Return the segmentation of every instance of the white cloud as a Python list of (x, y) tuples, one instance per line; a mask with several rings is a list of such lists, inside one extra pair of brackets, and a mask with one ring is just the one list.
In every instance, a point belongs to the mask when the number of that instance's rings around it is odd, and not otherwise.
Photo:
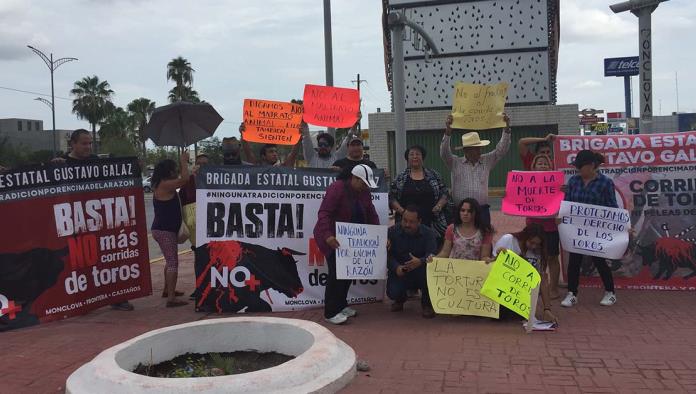
[(592, 80), (588, 80), (584, 81), (574, 85), (574, 88), (579, 89), (593, 89), (598, 88), (602, 86), (602, 83)]
[(610, 40), (614, 40), (633, 35), (637, 32), (637, 24), (633, 24), (621, 17), (613, 14), (606, 4), (604, 8), (594, 7), (586, 1), (576, 0), (563, 0), (561, 3), (561, 24), (562, 32), (560, 41), (567, 44), (572, 43), (585, 43), (592, 41), (599, 44)]

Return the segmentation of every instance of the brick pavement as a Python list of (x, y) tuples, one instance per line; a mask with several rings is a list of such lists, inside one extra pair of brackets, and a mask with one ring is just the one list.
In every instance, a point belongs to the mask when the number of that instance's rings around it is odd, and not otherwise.
[[(356, 306), (360, 316), (345, 326), (328, 326), (334, 333), (354, 348), (360, 357), (370, 363), (372, 371), (359, 374), (344, 393), (452, 393), (475, 392), (491, 393), (536, 392), (567, 393), (627, 393), (696, 392), (696, 317), (694, 313), (695, 293), (680, 292), (622, 291), (618, 293), (619, 302), (611, 308), (600, 307), (601, 289), (581, 289), (578, 308), (568, 310), (555, 307), (561, 324), (557, 332), (524, 334), (519, 322), (490, 320), (481, 318), (439, 316), (431, 321), (420, 318), (419, 302), (408, 302), (403, 313), (389, 313), (387, 303)], [(127, 339), (156, 328), (217, 316), (194, 313), (191, 308), (166, 309), (162, 297), (162, 262), (152, 264), (154, 296), (134, 300), (135, 312), (121, 312), (103, 308), (86, 315), (62, 321), (0, 334), (4, 354), (0, 366), (2, 373), (1, 393), (35, 393), (62, 392), (68, 375), (101, 351)], [(193, 282), (192, 256), (182, 255), (181, 289), (191, 291)], [(310, 320), (323, 324), (321, 309), (298, 312), (278, 313), (273, 315)], [(494, 221), (501, 232), (517, 229), (523, 223), (517, 218), (502, 218), (496, 211)]]

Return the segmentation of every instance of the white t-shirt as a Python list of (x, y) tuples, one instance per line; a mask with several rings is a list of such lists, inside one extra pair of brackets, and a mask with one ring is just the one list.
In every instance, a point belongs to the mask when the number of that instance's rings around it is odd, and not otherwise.
[[(511, 234), (505, 234), (496, 242), (493, 248), (493, 256), (496, 257), (497, 256), (497, 252), (500, 248), (504, 248), (512, 251), (519, 255), (521, 254), (521, 249), (518, 240)], [(539, 265), (541, 258), (539, 254), (528, 251), (525, 256), (521, 256), (531, 264), (538, 270), (540, 269)]]

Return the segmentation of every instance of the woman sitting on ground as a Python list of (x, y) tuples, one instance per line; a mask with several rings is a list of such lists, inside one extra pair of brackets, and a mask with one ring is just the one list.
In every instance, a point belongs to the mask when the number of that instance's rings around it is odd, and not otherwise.
[[(543, 306), (542, 320), (557, 322), (557, 317), (551, 312), (551, 300), (549, 292), (549, 279), (546, 273), (547, 261), (544, 230), (540, 224), (532, 223), (526, 226), (522, 231), (515, 233), (503, 235), (496, 243), (493, 249), (495, 256), (507, 250), (514, 252), (527, 261), (538, 271), (541, 277), (540, 289), (539, 290)], [(501, 314), (507, 309), (501, 307)]]
[(482, 261), (490, 261), (492, 249), (492, 241), (494, 230), (491, 225), (483, 222), (480, 206), (476, 199), (468, 198), (461, 201), (458, 205), (456, 212), (454, 223), (448, 226), (445, 232), (444, 242), (442, 248), (436, 257)]

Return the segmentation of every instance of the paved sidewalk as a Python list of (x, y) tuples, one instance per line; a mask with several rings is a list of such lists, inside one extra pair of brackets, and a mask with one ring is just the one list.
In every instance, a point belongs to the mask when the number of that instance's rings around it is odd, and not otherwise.
[[(696, 392), (696, 293), (681, 292), (620, 291), (617, 305), (610, 308), (598, 306), (602, 291), (596, 289), (581, 289), (578, 308), (568, 310), (555, 306), (561, 327), (556, 332), (524, 334), (519, 322), (490, 320), (472, 317), (438, 317), (431, 320), (421, 319), (418, 301), (408, 302), (403, 313), (389, 313), (388, 302), (356, 306), (360, 315), (345, 326), (328, 326), (335, 334), (355, 349), (359, 357), (368, 361), (373, 370), (360, 374), (343, 393), (456, 393), (473, 392), (496, 393), (540, 392), (563, 393), (614, 393)], [(105, 308), (71, 319), (0, 334), (3, 353), (0, 369), (3, 373), (0, 393), (42, 393), (63, 392), (65, 381), (70, 373), (105, 349), (132, 337), (160, 327), (220, 316), (194, 313), (189, 307), (166, 309), (162, 297), (162, 262), (152, 264), (154, 295), (133, 301), (136, 311), (121, 312)], [(193, 274), (191, 253), (181, 256), (181, 290), (192, 290)], [(276, 313), (272, 316), (306, 319), (325, 325), (321, 309), (301, 312)], [(518, 218), (501, 218), (496, 211), (494, 218), (501, 232), (517, 229), (521, 222)]]

